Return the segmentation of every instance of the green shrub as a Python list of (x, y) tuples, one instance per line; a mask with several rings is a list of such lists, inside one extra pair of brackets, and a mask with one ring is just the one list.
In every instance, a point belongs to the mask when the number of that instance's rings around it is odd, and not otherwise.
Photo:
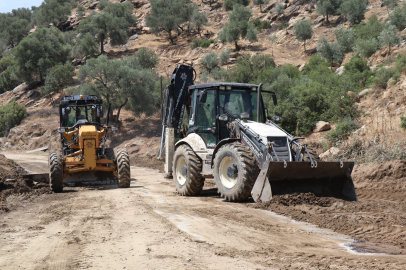
[(100, 11), (104, 10), (107, 6), (109, 4), (109, 0), (100, 0), (98, 5), (97, 6)]
[(376, 15), (372, 15), (365, 24), (365, 22), (363, 22), (353, 27), (353, 28), (357, 37), (362, 39), (366, 39), (377, 38), (385, 27), (384, 23), (380, 22), (377, 17)]
[(232, 10), (235, 4), (239, 4), (245, 6), (247, 6), (250, 2), (250, 0), (225, 0), (223, 4), (223, 8), (227, 11), (228, 11)]
[(74, 70), (74, 68), (72, 64), (68, 62), (64, 63), (66, 64), (58, 64), (50, 69), (46, 78), (45, 82), (44, 87), (41, 88), (41, 93), (44, 95), (62, 92), (63, 89), (70, 84), (74, 82), (73, 77), (75, 75)]
[(227, 63), (230, 57), (231, 50), (229, 48), (225, 48), (220, 54), (219, 59), (220, 63), (225, 64)]
[(270, 22), (269, 22), (265, 20), (266, 21), (262, 21), (258, 18), (255, 18), (248, 22), (251, 24), (259, 31), (263, 30), (264, 29), (269, 29), (271, 25)]
[(26, 108), (24, 106), (20, 105), (14, 100), (13, 101), (6, 105), (2, 106), (0, 106), (0, 137), (4, 136), (4, 133), (14, 127), (20, 124), (21, 120), (26, 116), (27, 116)]
[(394, 9), (394, 11), (390, 14), (389, 18), (390, 24), (395, 25), (398, 30), (403, 30), (406, 26), (406, 7), (404, 6), (401, 8), (398, 7)]
[(289, 23), (286, 22), (282, 23), (280, 26), (279, 24), (278, 30), (282, 30), (288, 27), (289, 27)]
[(400, 117), (401, 121), (401, 126), (400, 124), (401, 128), (406, 129), (406, 117), (402, 116)]
[(353, 49), (356, 38), (357, 38), (355, 33), (353, 29), (346, 29), (342, 27), (337, 28), (339, 29), (334, 30), (334, 33), (336, 37), (338, 43), (341, 47), (344, 53), (347, 53), (352, 51)]
[(373, 39), (357, 39), (355, 43), (355, 49), (356, 55), (358, 55), (365, 58), (368, 58), (373, 54), (379, 49), (379, 41), (375, 38), (371, 38)]
[(325, 135), (325, 138), (331, 143), (336, 146), (340, 144), (341, 141), (348, 139), (351, 133), (352, 132), (360, 127), (359, 123), (349, 118), (348, 118), (343, 120), (343, 121), (338, 123), (335, 129), (329, 132)]
[(373, 73), (370, 69), (368, 65), (367, 60), (365, 60), (357, 56), (355, 56), (350, 59), (350, 62), (346, 63), (344, 66), (344, 71), (342, 75), (342, 77), (348, 78), (348, 81), (355, 82), (353, 83), (358, 83), (361, 87), (365, 87), (367, 84)]
[(193, 49), (199, 47), (206, 48), (210, 46), (210, 44), (214, 43), (216, 41), (212, 39), (195, 39), (191, 45), (189, 46)]
[(396, 69), (394, 68), (380, 68), (376, 73), (374, 79), (374, 83), (376, 87), (382, 88), (386, 89), (389, 79), (395, 75), (396, 71)]
[(219, 62), (217, 54), (213, 51), (212, 51), (208, 53), (201, 58), (200, 63), (203, 67), (204, 68), (210, 73), (212, 69), (213, 69), (218, 66)]

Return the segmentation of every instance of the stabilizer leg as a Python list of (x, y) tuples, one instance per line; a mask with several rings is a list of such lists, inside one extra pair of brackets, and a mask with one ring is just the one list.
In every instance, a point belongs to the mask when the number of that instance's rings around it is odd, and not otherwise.
[(272, 199), (272, 192), (268, 177), (267, 176), (269, 172), (270, 166), (269, 167), (270, 161), (266, 160), (263, 167), (260, 172), (256, 180), (253, 188), (251, 192), (252, 197), (255, 202), (266, 202)]

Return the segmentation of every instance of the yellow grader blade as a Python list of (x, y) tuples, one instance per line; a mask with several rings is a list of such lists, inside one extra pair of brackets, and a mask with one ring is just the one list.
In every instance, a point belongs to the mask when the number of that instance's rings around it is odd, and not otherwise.
[(317, 196), (327, 196), (340, 198), (351, 201), (358, 201), (351, 175), (354, 166), (354, 162), (318, 162), (316, 166), (309, 162), (271, 162), (267, 160), (264, 164), (251, 192), (253, 198), (255, 202), (265, 202), (271, 200), (273, 195), (280, 194), (301, 193), (312, 192)]

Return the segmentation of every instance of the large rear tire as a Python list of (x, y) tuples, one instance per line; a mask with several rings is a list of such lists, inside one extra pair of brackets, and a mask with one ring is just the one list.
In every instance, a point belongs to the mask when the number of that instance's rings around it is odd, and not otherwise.
[(63, 166), (62, 157), (60, 153), (58, 152), (51, 152), (49, 156), (49, 182), (51, 190), (56, 193), (63, 192)]
[(251, 196), (251, 191), (259, 172), (255, 156), (249, 148), (237, 141), (236, 143), (226, 144), (219, 149), (215, 157), (214, 164), (214, 170), (213, 172), (215, 181), (218, 191), (223, 198), (228, 201), (235, 202), (243, 201), (247, 199)]
[(119, 187), (122, 188), (129, 188), (130, 186), (131, 180), (130, 165), (129, 156), (126, 150), (124, 149), (117, 149), (116, 154), (117, 159), (116, 162), (117, 169), (118, 175)]
[(183, 196), (195, 196), (200, 194), (203, 188), (204, 184), (204, 179), (201, 175), (202, 168), (202, 164), (200, 159), (193, 151), (188, 145), (183, 144), (177, 148), (174, 155), (173, 164), (173, 178), (175, 183), (175, 187), (178, 193)]

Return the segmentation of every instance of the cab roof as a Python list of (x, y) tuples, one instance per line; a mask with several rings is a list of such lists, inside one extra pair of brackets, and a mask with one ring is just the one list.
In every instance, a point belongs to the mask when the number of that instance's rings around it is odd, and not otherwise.
[(190, 86), (189, 89), (193, 89), (212, 88), (216, 88), (222, 86), (229, 86), (237, 88), (247, 88), (251, 89), (254, 87), (258, 88), (258, 85), (254, 84), (241, 83), (223, 82), (216, 82), (214, 83), (208, 83), (193, 85)]

